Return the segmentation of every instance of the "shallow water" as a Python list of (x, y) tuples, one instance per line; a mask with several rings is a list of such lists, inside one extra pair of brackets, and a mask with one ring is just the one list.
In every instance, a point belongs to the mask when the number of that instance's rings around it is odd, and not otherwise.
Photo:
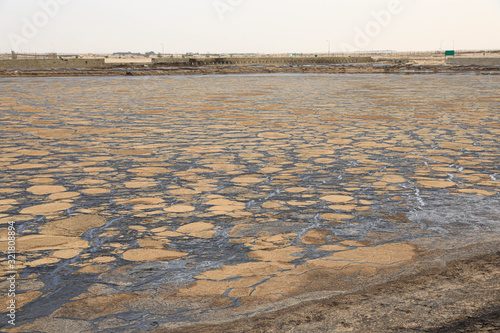
[(30, 323), (24, 328), (69, 327), (108, 329), (138, 329), (181, 326), (188, 322), (230, 319), (279, 306), (286, 306), (323, 293), (349, 290), (387, 273), (400, 274), (405, 264), (418, 258), (418, 239), (477, 240), (486, 233), (495, 238), (499, 231), (500, 135), (500, 78), (472, 75), (279, 75), (260, 75), (0, 79), (0, 153), (0, 223), (5, 237), (8, 221), (16, 221), (19, 283), (19, 324)]

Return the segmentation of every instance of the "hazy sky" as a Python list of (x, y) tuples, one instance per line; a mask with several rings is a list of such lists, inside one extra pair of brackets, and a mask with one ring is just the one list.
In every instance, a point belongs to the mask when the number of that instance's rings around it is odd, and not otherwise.
[(141, 0), (0, 0), (0, 52), (55, 52), (102, 53), (121, 51), (144, 52), (149, 51), (171, 53), (197, 52), (224, 53), (252, 52), (261, 53), (325, 53), (331, 51), (406, 50), (428, 50), (451, 49), (454, 44), (456, 49), (500, 49), (500, 0)]

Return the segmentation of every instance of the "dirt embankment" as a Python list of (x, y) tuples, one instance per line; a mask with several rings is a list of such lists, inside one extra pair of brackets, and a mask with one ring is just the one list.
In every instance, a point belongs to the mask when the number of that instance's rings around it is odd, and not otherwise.
[(295, 73), (328, 74), (417, 74), (456, 73), (500, 74), (500, 66), (450, 66), (387, 64), (357, 64), (355, 65), (307, 65), (273, 66), (222, 66), (192, 67), (165, 67), (131, 68), (91, 69), (35, 70), (0, 70), (0, 77), (15, 77), (19, 76), (38, 77), (86, 76), (127, 76), (168, 75), (197, 75), (220, 74), (250, 74), (273, 73)]

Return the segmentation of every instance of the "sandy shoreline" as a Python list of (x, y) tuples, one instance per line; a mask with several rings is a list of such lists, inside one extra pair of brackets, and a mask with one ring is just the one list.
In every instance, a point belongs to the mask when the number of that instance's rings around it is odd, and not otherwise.
[(485, 75), (500, 75), (500, 66), (463, 66), (429, 65), (359, 64), (349, 64), (347, 65), (321, 65), (323, 66), (309, 65), (279, 66), (225, 66), (193, 67), (172, 67), (132, 68), (128, 67), (108, 69), (70, 69), (48, 70), (0, 70), (0, 77), (52, 77), (95, 76), (151, 76), (174, 75), (203, 75), (226, 74), (251, 74), (284, 73), (329, 74), (436, 74), (475, 73)]
[(464, 257), (453, 259), (439, 267), (424, 269), (418, 273), (385, 283), (368, 287), (355, 292), (314, 301), (309, 301), (281, 310), (254, 316), (250, 318), (220, 325), (193, 326), (176, 330), (151, 330), (156, 333), (165, 332), (179, 333), (186, 332), (206, 333), (227, 332), (237, 333), (244, 332), (377, 332), (433, 332), (437, 333), (474, 332), (491, 332), (500, 330), (500, 252), (498, 252), (498, 241), (486, 245), (484, 254), (478, 254), (474, 246), (464, 247), (463, 252), (471, 251)]

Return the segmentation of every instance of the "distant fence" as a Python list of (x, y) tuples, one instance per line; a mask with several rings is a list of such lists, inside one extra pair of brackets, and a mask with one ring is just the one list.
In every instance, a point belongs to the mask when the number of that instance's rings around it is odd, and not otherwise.
[(468, 66), (500, 66), (500, 58), (448, 58), (447, 60), (446, 58), (446, 63), (451, 65)]
[(73, 58), (69, 59), (65, 58), (51, 59), (30, 59), (0, 60), (0, 70), (17, 69), (30, 69), (34, 70), (55, 69), (67, 69), (76, 68), (80, 69), (97, 68), (95, 69), (126, 67), (130, 68), (150, 65), (158, 67), (167, 66), (208, 66), (212, 65), (216, 66), (227, 65), (281, 65), (334, 64), (365, 63), (371, 63), (375, 61), (370, 57), (233, 57), (220, 58), (153, 58), (151, 63), (105, 63), (105, 59), (87, 59), (83, 58), (77, 59)]
[(57, 53), (45, 53), (41, 54), (33, 53), (17, 53), (13, 51), (11, 53), (11, 58), (12, 60), (21, 59), (57, 59)]
[(169, 66), (178, 65), (194, 66), (215, 65), (283, 65), (306, 64), (335, 64), (358, 63), (371, 63), (375, 61), (370, 57), (233, 57), (227, 57), (223, 58), (188, 58), (153, 58), (153, 64), (158, 66), (165, 65)]

